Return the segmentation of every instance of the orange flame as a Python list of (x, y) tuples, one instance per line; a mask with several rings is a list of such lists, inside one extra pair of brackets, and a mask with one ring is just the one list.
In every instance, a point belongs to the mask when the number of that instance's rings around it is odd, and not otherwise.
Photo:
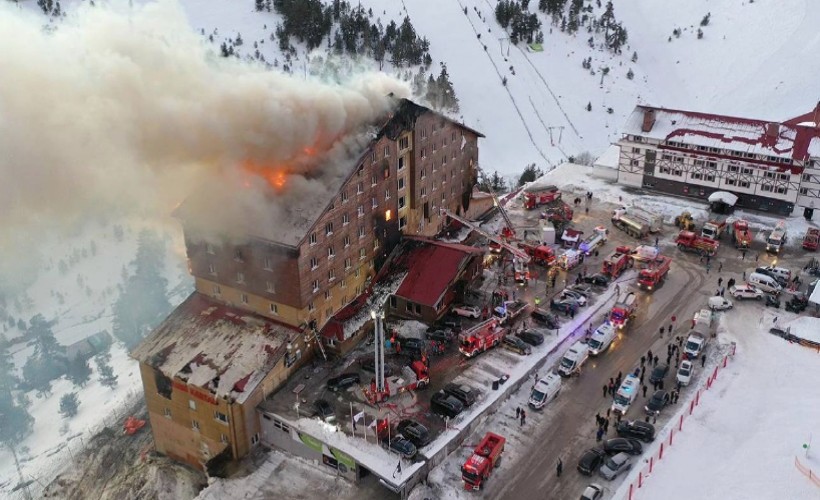
[[(283, 167), (272, 167), (260, 165), (249, 160), (242, 163), (242, 169), (247, 173), (259, 176), (266, 180), (269, 185), (275, 189), (280, 190), (285, 186), (287, 177), (287, 169)], [(250, 182), (246, 180), (243, 183), (246, 188), (250, 187)]]

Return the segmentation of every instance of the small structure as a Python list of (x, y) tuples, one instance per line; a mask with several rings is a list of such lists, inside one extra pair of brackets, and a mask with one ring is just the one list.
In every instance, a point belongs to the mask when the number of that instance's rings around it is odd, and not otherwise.
[(564, 230), (561, 238), (563, 247), (568, 248), (575, 248), (578, 246), (580, 239), (584, 232), (570, 228)]

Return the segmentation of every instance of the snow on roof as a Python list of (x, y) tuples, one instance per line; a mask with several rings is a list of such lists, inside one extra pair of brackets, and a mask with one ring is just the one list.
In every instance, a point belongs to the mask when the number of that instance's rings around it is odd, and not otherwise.
[(724, 191), (717, 191), (708, 196), (708, 201), (711, 203), (721, 202), (727, 205), (734, 206), (739, 198), (732, 193)]
[(595, 160), (594, 165), (595, 167), (618, 168), (618, 166), (620, 155), (620, 148), (617, 144), (613, 144), (608, 147), (606, 151)]
[(158, 370), (168, 377), (185, 380), (188, 384), (204, 388), (218, 396), (232, 396), (241, 404), (286, 352), (287, 342), (297, 334), (298, 330), (251, 313), (217, 303), (198, 293), (194, 292), (181, 304), (131, 353), (132, 357)]
[(809, 298), (809, 302), (813, 303), (814, 304), (820, 305), (820, 285), (816, 285), (812, 293)]
[[(785, 326), (792, 335), (814, 342), (820, 343), (820, 318), (804, 316), (800, 316), (785, 324)], [(818, 294), (817, 299), (820, 299), (820, 294), (817, 293), (820, 289), (820, 285), (814, 289), (813, 298), (814, 294)]]
[[(799, 161), (805, 160), (807, 155), (814, 156), (820, 155), (820, 143), (816, 142), (817, 130), (809, 127), (797, 127), (789, 124), (697, 112), (657, 108), (646, 106), (636, 106), (622, 130), (623, 134), (641, 136), (663, 141), (677, 141), (695, 145), (791, 159)], [(648, 132), (643, 132), (645, 114), (654, 110), (655, 116), (654, 124)]]

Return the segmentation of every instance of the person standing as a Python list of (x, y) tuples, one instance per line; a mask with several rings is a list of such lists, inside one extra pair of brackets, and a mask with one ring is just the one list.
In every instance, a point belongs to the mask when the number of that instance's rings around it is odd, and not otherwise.
[(596, 433), (596, 441), (599, 442), (602, 440), (603, 434), (604, 434), (603, 427), (598, 427), (598, 429)]
[(606, 398), (609, 390), (609, 387), (606, 385), (604, 385), (603, 388), (603, 397)]
[(526, 418), (526, 413), (524, 409), (522, 407), (521, 414), (521, 424), (522, 426), (525, 424)]
[(701, 358), (702, 363), (702, 367), (706, 366), (705, 365), (706, 360), (706, 356), (705, 353), (704, 353)]
[(646, 397), (647, 391), (647, 387), (648, 386), (644, 385), (642, 386), (643, 396), (645, 399)]
[(605, 435), (607, 432), (608, 434), (609, 420), (610, 419), (605, 419), (603, 423), (603, 427)]
[(516, 407), (516, 419), (520, 419), (521, 409), (520, 407)]
[(657, 355), (655, 355), (653, 359), (653, 366), (657, 366), (658, 362), (658, 358), (659, 359)]
[(718, 287), (720, 287), (721, 286), (723, 281), (722, 277), (719, 277), (718, 280)]
[(561, 477), (563, 466), (561, 458), (559, 457), (556, 467), (557, 477)]

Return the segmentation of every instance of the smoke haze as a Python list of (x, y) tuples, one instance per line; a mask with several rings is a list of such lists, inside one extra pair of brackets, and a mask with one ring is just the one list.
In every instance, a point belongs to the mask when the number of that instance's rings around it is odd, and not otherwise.
[[(351, 148), (351, 135), (390, 110), (389, 92), (403, 98), (410, 94), (407, 85), (381, 73), (361, 74), (342, 84), (313, 81), (274, 72), (231, 58), (222, 58), (190, 28), (180, 7), (168, 1), (132, 7), (81, 7), (51, 30), (43, 29), (45, 17), (21, 11), (8, 1), (0, 4), (0, 139), (0, 240), (7, 251), (13, 241), (29, 240), (39, 230), (67, 225), (100, 212), (138, 212), (163, 218), (197, 186), (225, 187), (245, 160), (260, 165), (286, 164), (296, 173), (309, 167), (301, 160), (305, 150), (333, 153), (325, 160), (341, 160)], [(322, 179), (343, 174), (338, 172), (311, 172), (307, 179), (289, 179), (287, 197), (298, 197), (300, 188), (311, 195), (322, 191)], [(261, 194), (264, 182), (252, 182), (243, 203), (263, 206), (272, 200)], [(230, 225), (231, 210), (224, 210), (222, 223)], [(339, 162), (346, 169), (350, 162)]]

